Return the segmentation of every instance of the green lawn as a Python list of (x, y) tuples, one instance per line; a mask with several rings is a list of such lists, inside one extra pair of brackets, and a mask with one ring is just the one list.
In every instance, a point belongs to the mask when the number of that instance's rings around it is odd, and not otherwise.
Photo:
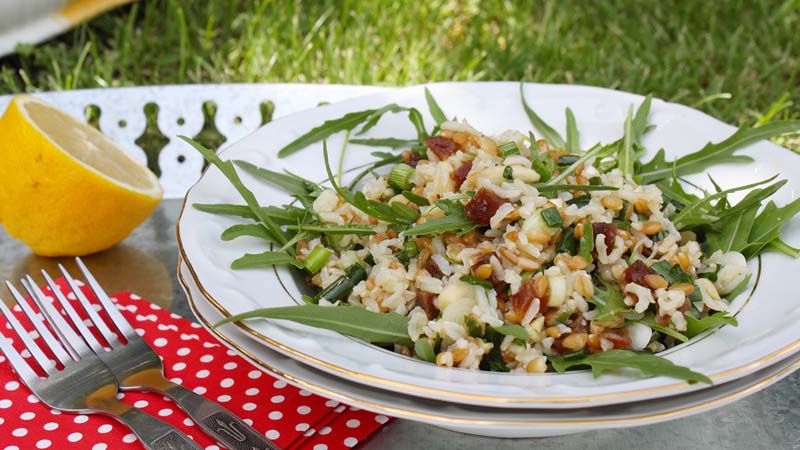
[[(307, 1), (234, 1), (220, 0), (182, 2), (176, 1), (145, 1), (110, 12), (42, 45), (21, 48), (19, 54), (0, 59), (0, 93), (146, 84), (214, 82), (276, 82), (373, 83), (395, 85), (447, 80), (520, 80), (597, 85), (654, 96), (694, 106), (730, 123), (754, 124), (780, 118), (800, 118), (800, 0), (700, 1), (518, 1)], [(782, 144), (798, 149), (799, 141), (783, 138)]]

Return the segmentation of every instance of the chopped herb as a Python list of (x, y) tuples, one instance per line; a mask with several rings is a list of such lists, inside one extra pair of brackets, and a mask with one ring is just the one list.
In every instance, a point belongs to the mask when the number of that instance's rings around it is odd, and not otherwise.
[(503, 176), (506, 180), (511, 181), (513, 181), (513, 170), (511, 166), (506, 166), (503, 171)]
[(551, 207), (541, 211), (541, 215), (543, 220), (548, 226), (552, 228), (559, 227), (563, 227), (563, 220), (557, 208)]
[(495, 327), (491, 327), (492, 330), (503, 335), (508, 335), (513, 336), (516, 338), (525, 340), (530, 339), (530, 334), (523, 326), (515, 324), (506, 324), (501, 326)]
[(468, 331), (468, 334), (473, 337), (480, 337), (484, 335), (485, 331), (483, 324), (469, 316), (464, 316), (464, 323)]
[(478, 279), (471, 275), (465, 274), (458, 279), (463, 282), (473, 285), (483, 287), (487, 289), (493, 289), (493, 285), (489, 281), (485, 280)]
[(401, 194), (407, 199), (413, 203), (419, 206), (427, 206), (431, 203), (424, 197), (415, 194), (409, 191), (403, 191)]
[(577, 155), (571, 154), (569, 155), (560, 155), (558, 159), (557, 164), (559, 166), (568, 166), (575, 163), (580, 157)]
[(359, 283), (367, 278), (367, 270), (359, 264), (355, 263), (347, 268), (344, 275), (337, 279), (327, 287), (318, 293), (314, 298), (314, 303), (319, 303), (320, 300), (325, 300), (332, 303), (349, 295), (353, 288)]
[(412, 186), (411, 179), (414, 174), (414, 169), (408, 165), (403, 163), (401, 163), (394, 166), (389, 175), (388, 180), (389, 185), (401, 191), (409, 190)]
[(578, 196), (566, 201), (566, 204), (571, 205), (575, 205), (579, 207), (583, 207), (587, 205), (591, 202), (591, 196), (589, 195), (580, 195)]
[(325, 247), (318, 245), (311, 252), (306, 258), (304, 262), (306, 268), (310, 273), (314, 274), (320, 271), (329, 258), (333, 252)]
[(517, 155), (521, 153), (515, 142), (508, 142), (499, 146), (498, 145), (498, 150), (502, 159), (512, 155)]

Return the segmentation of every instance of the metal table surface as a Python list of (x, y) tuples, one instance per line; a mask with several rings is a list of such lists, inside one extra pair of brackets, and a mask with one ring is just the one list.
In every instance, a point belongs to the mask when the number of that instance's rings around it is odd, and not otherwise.
[[(734, 403), (712, 411), (660, 424), (624, 429), (595, 431), (550, 438), (524, 439), (501, 439), (485, 438), (452, 432), (424, 424), (405, 420), (396, 420), (381, 430), (360, 448), (367, 450), (388, 449), (568, 449), (800, 449), (800, 371), (764, 390)], [(107, 251), (84, 258), (86, 262), (103, 285), (111, 292), (127, 290), (138, 294), (189, 319), (193, 318), (184, 294), (176, 278), (178, 251), (175, 238), (175, 224), (181, 205), (181, 200), (164, 200), (152, 216), (122, 243)], [(37, 273), (43, 268), (53, 273), (60, 261), (72, 271), (75, 263), (68, 259), (51, 259), (35, 256), (22, 244), (13, 240), (0, 228), (0, 279), (17, 279), (23, 273)], [(4, 291), (0, 296), (8, 298)]]

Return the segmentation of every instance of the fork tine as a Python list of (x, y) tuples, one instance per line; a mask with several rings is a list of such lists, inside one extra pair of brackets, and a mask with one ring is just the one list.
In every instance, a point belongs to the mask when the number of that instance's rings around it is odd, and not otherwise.
[(98, 314), (92, 306), (88, 299), (77, 285), (74, 279), (64, 267), (63, 265), (59, 264), (59, 268), (73, 292), (76, 296), (79, 302), (91, 320), (98, 329), (112, 349), (120, 347), (121, 343), (115, 334), (107, 325), (103, 319)]
[(70, 319), (77, 329), (85, 341), (94, 352), (104, 351), (104, 348), (91, 331), (90, 331), (71, 304), (63, 294), (53, 280), (45, 270), (42, 270), (41, 272), (51, 290), (54, 294)]
[[(10, 339), (7, 338), (4, 333), (0, 332), (0, 349), (6, 357), (6, 358), (17, 373), (27, 384), (39, 377), (24, 359), (16, 350), (13, 346)], [(45, 372), (50, 373), (51, 370), (56, 368), (48, 359), (47, 361), (52, 365), (52, 369), (45, 369)], [(3, 313), (8, 318), (10, 314), (6, 314), (7, 309), (3, 307)], [(2, 300), (0, 300), (0, 304), (4, 305)]]
[[(56, 357), (63, 365), (72, 360), (70, 356), (59, 343), (59, 342), (31, 307), (20, 293), (10, 282), (6, 281), (6, 285), (9, 290), (27, 317), (33, 324), (36, 330)], [(23, 333), (25, 329), (19, 329), (18, 333)], [(30, 346), (25, 344), (33, 354)]]
[(63, 317), (50, 302), (48, 302), (45, 295), (32, 278), (28, 275), (25, 279), (21, 280), (22, 285), (28, 292), (58, 336), (64, 347), (72, 357), (76, 360), (92, 352), (83, 340), (72, 328)]
[(111, 317), (112, 321), (125, 336), (138, 336), (138, 335), (128, 321), (122, 315), (101, 286), (80, 258), (76, 256), (76, 263), (83, 274), (89, 285), (101, 303), (107, 314)]
[[(50, 358), (46, 356), (37, 344), (33, 340), (3, 301), (0, 301), (0, 309), (11, 327), (17, 334), (25, 346), (42, 369), (48, 374), (56, 371), (56, 365)], [(19, 301), (16, 295), (14, 295), (15, 288), (11, 295)], [(6, 346), (13, 348), (9, 341)], [(7, 340), (4, 337), (3, 341)], [(5, 351), (5, 347), (2, 349)]]

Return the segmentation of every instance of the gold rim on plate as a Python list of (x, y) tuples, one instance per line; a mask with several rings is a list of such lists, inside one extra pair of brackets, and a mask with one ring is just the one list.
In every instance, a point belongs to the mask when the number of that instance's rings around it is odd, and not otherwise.
[(733, 401), (765, 388), (800, 367), (800, 359), (776, 373), (756, 383), (732, 392), (727, 395), (691, 406), (679, 408), (670, 411), (623, 418), (565, 420), (561, 421), (547, 420), (495, 420), (456, 418), (410, 410), (398, 407), (388, 406), (354, 398), (296, 377), (271, 366), (213, 327), (203, 315), (199, 313), (192, 294), (183, 275), (181, 268), (186, 261), (179, 256), (177, 271), (177, 275), (185, 291), (192, 310), (207, 330), (246, 357), (253, 363), (270, 372), (288, 380), (302, 387), (328, 397), (336, 398), (346, 403), (362, 405), (365, 409), (376, 410), (393, 415), (424, 421), (429, 420), (457, 425), (504, 426), (557, 426), (631, 423), (670, 419), (700, 411), (729, 401)]

